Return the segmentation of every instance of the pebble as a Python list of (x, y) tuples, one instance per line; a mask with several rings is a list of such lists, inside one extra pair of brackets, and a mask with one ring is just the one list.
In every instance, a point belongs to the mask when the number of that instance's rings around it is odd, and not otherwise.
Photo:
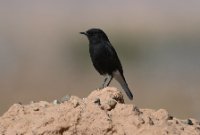
[(185, 124), (192, 125), (193, 125), (193, 124), (192, 120), (188, 119), (186, 120), (181, 121)]
[(60, 100), (61, 103), (66, 102), (64, 101), (69, 101), (71, 97), (70, 95), (65, 95), (67, 96), (62, 97)]
[(57, 105), (61, 103), (57, 100), (54, 100), (53, 103), (55, 105)]
[(75, 99), (71, 100), (71, 101), (74, 107), (75, 108), (81, 104), (76, 100)]
[(109, 105), (111, 109), (115, 108), (115, 107), (117, 103), (118, 102), (112, 99), (108, 101), (108, 105)]

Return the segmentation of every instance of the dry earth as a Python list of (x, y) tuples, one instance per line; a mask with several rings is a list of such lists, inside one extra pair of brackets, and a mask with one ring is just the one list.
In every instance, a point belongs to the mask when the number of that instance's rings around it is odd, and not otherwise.
[(41, 101), (36, 103), (32, 103), (28, 105), (15, 104), (10, 107), (11, 108), (0, 117), (0, 135), (77, 135), (123, 135), (169, 135), (200, 135), (200, 124), (196, 119), (191, 119), (181, 120), (170, 115), (166, 110), (162, 109), (157, 110), (147, 109), (139, 109), (136, 105), (132, 104), (125, 104), (123, 98), (122, 93), (115, 88), (109, 87), (102, 90), (96, 90), (91, 93), (87, 98), (81, 99), (75, 96), (68, 96), (61, 100), (64, 102), (54, 101), (53, 103), (49, 103), (45, 101)]

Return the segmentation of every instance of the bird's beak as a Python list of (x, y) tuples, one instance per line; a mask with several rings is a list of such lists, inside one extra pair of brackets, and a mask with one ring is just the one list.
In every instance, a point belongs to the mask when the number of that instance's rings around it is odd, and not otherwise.
[(85, 32), (80, 32), (80, 34), (83, 34), (87, 36), (88, 34)]

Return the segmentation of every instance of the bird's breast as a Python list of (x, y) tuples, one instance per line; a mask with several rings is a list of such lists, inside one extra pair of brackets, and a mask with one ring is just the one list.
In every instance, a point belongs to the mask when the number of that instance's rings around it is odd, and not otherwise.
[(90, 52), (91, 58), (93, 58), (95, 60), (102, 60), (106, 58), (107, 56), (106, 57), (106, 52), (104, 48), (105, 47), (99, 46), (101, 45), (97, 46), (99, 45), (95, 45), (90, 47)]

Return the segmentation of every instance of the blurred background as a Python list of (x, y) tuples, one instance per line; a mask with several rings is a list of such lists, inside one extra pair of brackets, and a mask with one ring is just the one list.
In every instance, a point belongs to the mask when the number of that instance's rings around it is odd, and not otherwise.
[[(24, 0), (1, 0), (0, 3), (0, 116), (14, 103), (20, 102), (27, 105), (31, 101), (39, 101), (41, 100), (52, 101), (60, 98), (67, 94), (76, 95), (80, 97), (85, 97), (93, 90), (97, 88), (102, 84), (103, 78), (97, 73), (93, 67), (89, 56), (88, 47), (88, 40), (83, 36), (78, 33), (94, 27), (103, 29), (107, 34), (111, 42), (117, 51), (123, 65), (125, 77), (134, 94), (134, 98), (133, 103), (142, 108), (150, 108), (154, 109), (165, 108), (173, 115), (179, 118), (188, 118), (192, 117), (200, 120), (200, 19), (200, 1), (196, 0), (169, 0), (165, 1), (155, 0), (131, 0), (123, 1), (119, 0), (99, 1), (82, 0), (69, 1), (61, 0), (57, 1), (53, 0), (34, 1)], [(120, 86), (115, 80), (110, 85), (122, 90)], [(126, 103), (131, 103), (125, 95)]]

